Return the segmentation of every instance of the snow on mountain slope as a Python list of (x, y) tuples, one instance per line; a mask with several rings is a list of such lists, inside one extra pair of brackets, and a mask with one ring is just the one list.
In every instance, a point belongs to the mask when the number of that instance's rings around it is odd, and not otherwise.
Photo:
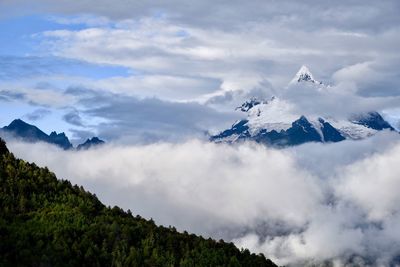
[[(291, 102), (277, 97), (273, 97), (269, 100), (263, 100), (252, 98), (241, 105), (238, 109), (247, 114), (247, 118), (236, 122), (232, 127), (210, 138), (213, 142), (226, 142), (230, 143), (242, 140), (252, 140), (257, 142), (280, 146), (296, 145), (307, 142), (338, 142), (347, 139), (352, 139), (356, 140), (366, 138), (373, 135), (378, 131), (386, 129), (394, 130), (389, 123), (386, 122), (378, 112), (371, 112), (358, 115), (348, 119), (339, 119), (332, 116), (310, 116), (306, 117), (296, 112), (294, 104)], [(316, 80), (306, 66), (302, 66), (288, 86), (296, 86), (296, 84), (303, 83), (307, 86), (320, 90), (328, 87)]]
[(286, 130), (291, 127), (291, 123), (295, 120), (299, 118), (299, 115), (293, 113), (293, 108), (291, 103), (274, 97), (268, 101), (262, 102), (248, 110), (248, 125), (251, 133), (256, 134), (262, 129), (274, 130), (279, 132), (281, 130)]
[(366, 138), (371, 136), (375, 134), (378, 130), (373, 129), (359, 124), (357, 124), (348, 120), (337, 120), (333, 118), (331, 118), (328, 120), (333, 127), (337, 129), (341, 132), (343, 136), (349, 139), (358, 140)]
[(301, 82), (310, 82), (316, 84), (322, 84), (322, 82), (316, 81), (307, 66), (303, 65), (296, 74), (289, 84), (295, 84)]

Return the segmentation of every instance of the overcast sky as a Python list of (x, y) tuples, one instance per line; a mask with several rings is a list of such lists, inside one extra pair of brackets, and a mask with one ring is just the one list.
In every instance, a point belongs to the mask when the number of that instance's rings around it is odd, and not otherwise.
[[(215, 132), (231, 125), (239, 116), (233, 112), (235, 105), (253, 95), (267, 97), (281, 93), (301, 65), (307, 65), (317, 79), (331, 85), (333, 93), (328, 96), (299, 92), (289, 95), (291, 101), (298, 103), (299, 113), (343, 112), (348, 113), (372, 110), (388, 110), (395, 123), (398, 116), (400, 64), (398, 49), (400, 45), (400, 3), (396, 1), (337, 1), (333, 2), (325, 1), (253, 1), (244, 3), (240, 1), (139, 1), (116, 0), (112, 2), (101, 0), (69, 1), (30, 0), (0, 0), (0, 37), (0, 124), (5, 125), (15, 118), (21, 118), (42, 128), (48, 132), (52, 130), (65, 131), (72, 139), (79, 140), (96, 134), (108, 141), (133, 142), (147, 142), (157, 140), (173, 141), (204, 136), (207, 131)], [(343, 103), (344, 110), (335, 103)]]

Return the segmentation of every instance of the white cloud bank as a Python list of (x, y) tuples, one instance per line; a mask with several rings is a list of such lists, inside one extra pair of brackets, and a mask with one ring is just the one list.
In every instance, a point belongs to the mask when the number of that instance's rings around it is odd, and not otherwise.
[(59, 178), (64, 178), (81, 185), (99, 196), (102, 201), (109, 205), (117, 205), (148, 218), (153, 217), (157, 223), (176, 226), (180, 229), (234, 241), (237, 245), (248, 247), (252, 250), (262, 252), (279, 264), (299, 265), (331, 261), (337, 265), (352, 264), (387, 266), (400, 252), (400, 223), (399, 193), (400, 179), (400, 141), (397, 133), (381, 133), (365, 141), (345, 141), (339, 144), (309, 144), (285, 150), (277, 150), (253, 144), (245, 144), (233, 146), (204, 143), (195, 140), (181, 144), (165, 143), (127, 147), (108, 145), (91, 151), (62, 151), (54, 147), (41, 144), (29, 144), (10, 142), (9, 147), (17, 156), (53, 170)]

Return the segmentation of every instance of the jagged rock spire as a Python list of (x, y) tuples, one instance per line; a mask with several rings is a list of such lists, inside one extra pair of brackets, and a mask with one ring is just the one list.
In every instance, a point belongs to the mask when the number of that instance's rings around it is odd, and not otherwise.
[(290, 83), (290, 84), (302, 82), (310, 82), (314, 83), (321, 84), (321, 82), (316, 81), (313, 76), (308, 67), (304, 65), (302, 65), (298, 72), (297, 72), (295, 76)]

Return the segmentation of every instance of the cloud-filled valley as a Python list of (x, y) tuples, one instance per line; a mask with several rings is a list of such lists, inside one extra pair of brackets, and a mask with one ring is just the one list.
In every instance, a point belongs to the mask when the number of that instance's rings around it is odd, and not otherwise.
[(164, 143), (124, 146), (111, 144), (88, 151), (66, 151), (44, 144), (9, 143), (10, 149), (19, 157), (50, 168), (60, 177), (84, 186), (96, 194), (108, 205), (117, 205), (149, 218), (154, 218), (157, 223), (177, 226), (179, 230), (186, 230), (212, 237), (233, 240), (236, 244), (264, 253), (279, 264), (295, 264), (333, 262), (340, 265), (347, 263), (376, 266), (389, 265), (399, 255), (400, 231), (397, 222), (400, 215), (397, 190), (400, 183), (397, 165), (400, 159), (400, 142), (396, 133), (382, 132), (374, 137), (360, 141), (347, 141), (337, 144), (309, 144), (287, 149), (279, 150), (251, 143), (246, 143), (234, 146), (208, 143), (196, 140), (178, 144)]

